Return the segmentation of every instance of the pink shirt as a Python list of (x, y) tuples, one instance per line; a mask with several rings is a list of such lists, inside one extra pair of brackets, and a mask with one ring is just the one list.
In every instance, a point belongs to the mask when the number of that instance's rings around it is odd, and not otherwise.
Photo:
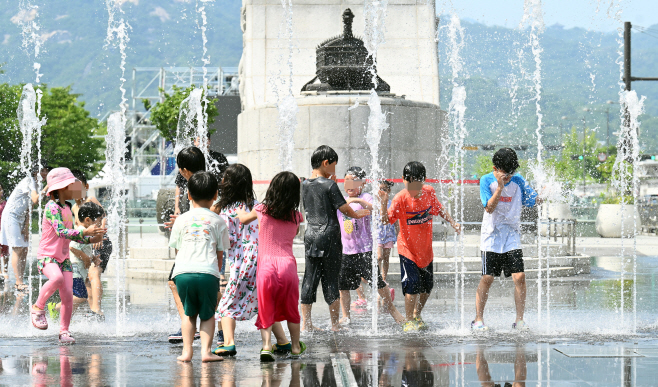
[(74, 229), (73, 221), (73, 217), (70, 206), (66, 204), (62, 207), (52, 199), (45, 206), (42, 225), (42, 236), (39, 245), (37, 258), (40, 259), (48, 257), (53, 258), (60, 263), (69, 258), (69, 245), (71, 241), (76, 241), (82, 243), (89, 243), (90, 237), (84, 237), (81, 231)]
[(259, 260), (268, 257), (290, 257), (294, 258), (293, 251), (293, 241), (300, 223), (303, 219), (301, 212), (295, 212), (296, 222), (285, 221), (276, 219), (268, 215), (264, 212), (265, 208), (264, 204), (259, 204), (255, 207), (259, 222), (259, 235), (258, 250)]

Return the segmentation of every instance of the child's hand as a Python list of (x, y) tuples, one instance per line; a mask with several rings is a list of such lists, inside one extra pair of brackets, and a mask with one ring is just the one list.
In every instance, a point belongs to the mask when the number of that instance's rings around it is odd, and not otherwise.
[(176, 219), (179, 215), (178, 214), (174, 214), (170, 216), (170, 222), (164, 222), (165, 227), (166, 229), (170, 229), (172, 228), (174, 223)]
[(90, 243), (94, 244), (97, 243), (101, 243), (103, 240), (103, 235), (101, 234), (99, 235), (97, 235), (90, 238)]
[(92, 257), (92, 261), (95, 267), (100, 267), (101, 264), (100, 255), (95, 255)]
[(361, 199), (357, 197), (351, 197), (347, 198), (346, 202), (349, 204), (353, 203), (357, 203), (361, 204), (362, 199)]
[(102, 237), (107, 231), (107, 229), (100, 226), (95, 225), (91, 225), (91, 226), (85, 229), (83, 233), (83, 236), (100, 237), (99, 243), (101, 240), (102, 242)]
[(455, 231), (457, 234), (461, 234), (462, 226), (461, 224), (454, 222), (453, 222), (452, 226)]
[(371, 213), (371, 211), (366, 209), (360, 209), (362, 210), (355, 211), (357, 215), (356, 219), (360, 219), (364, 217), (369, 216)]
[(388, 204), (389, 194), (389, 193), (383, 190), (379, 190), (378, 199), (379, 197), (380, 204), (385, 205), (383, 204)]

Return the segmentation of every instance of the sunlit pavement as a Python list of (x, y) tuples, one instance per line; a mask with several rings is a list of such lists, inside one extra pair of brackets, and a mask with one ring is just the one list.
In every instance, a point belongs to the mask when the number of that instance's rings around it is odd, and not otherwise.
[[(413, 386), (512, 385), (515, 381), (532, 385), (556, 385), (648, 386), (657, 384), (655, 377), (658, 364), (658, 313), (658, 296), (655, 291), (658, 269), (658, 260), (650, 257), (639, 257), (636, 288), (627, 272), (624, 282), (611, 264), (612, 258), (593, 258), (592, 274), (551, 280), (548, 294), (546, 280), (542, 282), (542, 307), (540, 316), (536, 280), (528, 281), (528, 311), (525, 318), (531, 328), (531, 332), (519, 334), (510, 328), (514, 318), (511, 280), (495, 281), (485, 317), (491, 329), (487, 334), (474, 335), (468, 329), (474, 313), (475, 282), (465, 282), (462, 310), (461, 286), (438, 281), (423, 315), (429, 327), (428, 331), (404, 333), (389, 316), (378, 316), (378, 333), (371, 330), (371, 309), (353, 310), (349, 329), (339, 333), (324, 332), (301, 336), (310, 349), (300, 361), (280, 357), (273, 365), (259, 362), (260, 336), (251, 322), (238, 322), (237, 337), (238, 356), (215, 364), (202, 364), (197, 351), (193, 363), (183, 364), (175, 360), (183, 347), (167, 343), (167, 335), (179, 329), (178, 322), (165, 282), (127, 281), (129, 296), (126, 318), (117, 320), (114, 281), (108, 280), (104, 297), (105, 323), (88, 323), (76, 314), (71, 329), (78, 342), (72, 347), (60, 347), (57, 342), (57, 321), (44, 333), (30, 326), (27, 311), (29, 294), (16, 298), (10, 283), (0, 295), (0, 358), (2, 362), (0, 385), (99, 385), (346, 386)], [(314, 321), (322, 328), (329, 328), (327, 305), (318, 301), (313, 310)], [(398, 276), (392, 276), (389, 283), (398, 291), (395, 304), (402, 311), (403, 305)], [(633, 308), (633, 289), (637, 289), (637, 308)], [(550, 309), (545, 305), (550, 294)]]

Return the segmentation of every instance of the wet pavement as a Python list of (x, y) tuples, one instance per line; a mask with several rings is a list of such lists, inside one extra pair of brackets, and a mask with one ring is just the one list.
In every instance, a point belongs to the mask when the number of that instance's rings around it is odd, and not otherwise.
[[(542, 281), (541, 292), (536, 281), (528, 281), (528, 309), (526, 320), (533, 330), (519, 335), (510, 328), (514, 318), (511, 280), (495, 280), (485, 318), (492, 331), (475, 336), (466, 329), (473, 316), (475, 282), (464, 283), (463, 310), (460, 284), (438, 282), (423, 315), (430, 328), (422, 332), (405, 333), (387, 316), (379, 316), (377, 333), (371, 331), (371, 310), (354, 310), (349, 330), (338, 333), (323, 332), (301, 336), (310, 348), (300, 361), (280, 357), (273, 365), (259, 362), (260, 336), (251, 321), (237, 323), (238, 356), (219, 363), (202, 365), (197, 352), (192, 363), (182, 364), (175, 360), (183, 347), (166, 342), (167, 335), (180, 327), (165, 282), (129, 281), (125, 284), (129, 295), (125, 318), (116, 318), (116, 280), (108, 278), (103, 306), (108, 319), (103, 323), (85, 321), (80, 314), (74, 315), (71, 329), (78, 342), (69, 348), (57, 345), (57, 322), (45, 333), (30, 327), (27, 311), (29, 295), (16, 296), (10, 283), (0, 294), (0, 385), (196, 385), (251, 386), (519, 386), (527, 385), (548, 386), (646, 386), (657, 385), (658, 353), (658, 296), (655, 288), (658, 283), (658, 258), (638, 257), (637, 280), (633, 282), (632, 268), (627, 270), (623, 281), (612, 263), (619, 257), (592, 258), (592, 274), (580, 276)], [(327, 306), (319, 302), (313, 309), (314, 321), (323, 328), (328, 328)], [(395, 303), (399, 310), (403, 308), (398, 276), (389, 282), (398, 292)], [(538, 297), (541, 293), (542, 301), (540, 314)], [(545, 305), (550, 295), (550, 309)]]

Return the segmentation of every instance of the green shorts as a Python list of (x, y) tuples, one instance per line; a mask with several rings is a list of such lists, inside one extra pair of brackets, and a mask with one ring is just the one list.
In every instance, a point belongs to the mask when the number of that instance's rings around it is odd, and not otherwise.
[(177, 288), (186, 316), (194, 316), (198, 315), (202, 321), (208, 320), (214, 317), (215, 312), (217, 305), (217, 299), (219, 288), (219, 282), (218, 278), (210, 274), (198, 273), (183, 273), (175, 276), (173, 280)]

